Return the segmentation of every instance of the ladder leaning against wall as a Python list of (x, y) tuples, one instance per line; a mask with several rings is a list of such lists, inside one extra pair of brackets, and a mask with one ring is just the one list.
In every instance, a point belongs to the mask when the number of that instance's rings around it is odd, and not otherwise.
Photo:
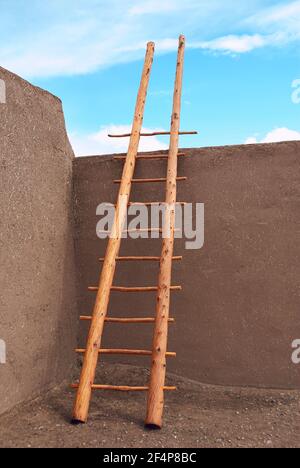
[[(93, 315), (89, 317), (82, 316), (81, 319), (91, 322), (86, 349), (76, 351), (85, 354), (79, 384), (72, 385), (77, 391), (73, 415), (73, 423), (83, 423), (87, 421), (91, 397), (94, 390), (138, 391), (148, 392), (148, 400), (146, 422), (146, 426), (150, 428), (162, 428), (162, 423), (164, 400), (164, 392), (176, 390), (176, 387), (169, 387), (165, 386), (166, 370), (166, 358), (177, 356), (167, 350), (168, 334), (168, 325), (175, 320), (169, 316), (170, 300), (171, 291), (181, 290), (180, 286), (171, 286), (172, 266), (173, 260), (181, 260), (183, 257), (174, 257), (175, 219), (175, 209), (177, 202), (177, 182), (186, 180), (186, 177), (177, 177), (177, 168), (178, 156), (185, 156), (178, 153), (179, 134), (194, 134), (198, 132), (180, 132), (180, 118), (185, 40), (184, 36), (180, 36), (177, 63), (171, 126), (170, 132), (158, 132), (154, 134), (165, 134), (170, 135), (170, 146), (168, 155), (138, 155), (140, 137), (154, 135), (149, 133), (141, 133), (147, 92), (152, 66), (155, 46), (153, 42), (148, 43), (131, 134), (127, 135), (109, 135), (113, 137), (130, 137), (128, 152), (126, 157), (119, 156), (115, 158), (125, 160), (122, 178), (115, 183), (121, 183), (116, 207), (114, 222), (103, 263), (99, 286), (88, 289), (97, 293)], [(161, 182), (166, 183), (166, 195), (165, 202), (154, 202), (149, 204), (165, 204), (164, 217), (164, 225), (167, 229), (168, 235), (163, 238), (161, 257), (119, 257), (122, 236), (128, 206), (135, 203), (130, 203), (131, 184)], [(152, 356), (150, 381), (148, 386), (135, 387), (95, 384), (96, 368), (100, 354), (118, 354)], [(104, 326), (106, 322), (117, 323), (133, 323), (154, 324), (153, 350), (100, 349)], [(112, 291), (129, 292), (157, 292), (157, 300), (156, 317), (144, 318), (125, 318), (108, 317), (108, 310), (110, 295)], [(137, 287), (133, 288), (116, 286), (113, 283), (117, 263), (122, 261), (160, 261), (160, 267), (158, 285), (153, 287)], [(163, 159), (167, 159), (167, 177), (160, 179), (134, 179), (134, 175), (136, 162), (145, 159)]]

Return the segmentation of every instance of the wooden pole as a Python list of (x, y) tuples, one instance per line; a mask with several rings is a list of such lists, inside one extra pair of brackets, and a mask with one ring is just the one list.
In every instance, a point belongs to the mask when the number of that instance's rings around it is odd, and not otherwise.
[[(148, 179), (132, 179), (132, 183), (162, 183), (167, 181), (167, 179), (165, 178), (150, 178)], [(186, 181), (187, 179), (187, 177), (183, 176), (185, 177), (178, 177), (177, 176), (176, 181)], [(115, 185), (116, 184), (119, 184), (123, 181), (121, 180), (114, 180)]]
[[(93, 390), (101, 390), (114, 391), (129, 392), (148, 391), (150, 387), (139, 387), (123, 386), (103, 385), (92, 385), (91, 388)], [(178, 389), (175, 387), (164, 387), (164, 391), (175, 391)], [(79, 384), (72, 384), (70, 388), (75, 389), (79, 388)], [(73, 422), (76, 423), (76, 421)]]
[[(196, 135), (199, 133), (196, 131), (179, 131), (179, 130), (175, 132), (157, 132), (145, 133), (141, 133), (140, 136), (145, 137), (150, 137), (162, 135), (171, 135), (175, 134), (184, 135)], [(113, 138), (122, 138), (129, 137), (132, 135), (130, 134), (108, 134), (108, 137)]]
[[(130, 287), (112, 286), (110, 291), (127, 293), (148, 292), (153, 292), (158, 291), (159, 288), (157, 286), (143, 287)], [(170, 290), (173, 291), (181, 291), (183, 287), (179, 286), (170, 286)], [(90, 292), (96, 292), (100, 289), (96, 286), (87, 287)]]
[(164, 391), (166, 371), (166, 357), (168, 337), (168, 325), (170, 302), (170, 293), (172, 270), (172, 259), (174, 250), (175, 206), (177, 194), (177, 186), (176, 182), (177, 174), (177, 163), (180, 121), (181, 101), (183, 73), (185, 42), (184, 36), (180, 36), (178, 54), (172, 116), (170, 144), (167, 175), (166, 194), (166, 202), (169, 206), (165, 213), (165, 226), (170, 228), (170, 237), (163, 239), (159, 278), (159, 286), (157, 302), (156, 317), (153, 344), (152, 365), (148, 397), (148, 403), (146, 421), (146, 426), (150, 428), (159, 429), (162, 427), (162, 421), (164, 401)]
[[(117, 260), (119, 262), (124, 262), (143, 261), (160, 262), (160, 257), (144, 256), (130, 256), (126, 257), (117, 257), (116, 261)], [(181, 256), (174, 256), (173, 259), (173, 261), (179, 261), (183, 259), (183, 257)], [(106, 259), (103, 258), (98, 259), (102, 262)]]
[[(123, 355), (127, 355), (146, 356), (151, 356), (153, 352), (146, 350), (140, 350), (120, 349), (99, 349), (98, 352), (100, 354), (117, 355), (115, 354)], [(176, 353), (174, 352), (167, 352), (165, 357), (176, 357)], [(79, 349), (81, 348), (74, 350), (79, 354), (84, 354), (86, 351), (86, 349)]]
[[(109, 318), (107, 317), (104, 322), (111, 323), (133, 324), (141, 324), (154, 323), (156, 319), (152, 318)], [(92, 316), (82, 316), (81, 315), (80, 320), (85, 321), (90, 321), (92, 320)], [(169, 323), (173, 323), (175, 322), (175, 318), (169, 318)]]
[(107, 313), (108, 306), (116, 265), (116, 259), (119, 254), (123, 228), (131, 189), (131, 181), (133, 177), (143, 121), (144, 111), (148, 87), (153, 60), (155, 46), (153, 42), (148, 43), (140, 86), (137, 99), (133, 124), (126, 161), (124, 167), (122, 181), (119, 192), (113, 228), (113, 234), (109, 240), (105, 260), (100, 279), (98, 291), (88, 338), (86, 351), (78, 389), (73, 412), (73, 423), (84, 423), (87, 421), (92, 389), (94, 382), (96, 370), (104, 323)]
[[(144, 155), (142, 154), (137, 156), (137, 160), (144, 160), (167, 159), (168, 157), (168, 155), (164, 154), (152, 154), (148, 153)], [(114, 160), (118, 161), (119, 160), (126, 160), (126, 156), (116, 156), (115, 155)], [(190, 155), (186, 155), (185, 153), (178, 153), (178, 157), (187, 157)]]
[[(164, 202), (143, 202), (145, 203), (137, 202), (131, 202), (130, 201), (129, 206), (144, 206), (149, 207), (159, 205), (163, 205), (166, 203)], [(184, 206), (188, 204), (187, 202), (177, 202), (178, 205), (180, 205)]]

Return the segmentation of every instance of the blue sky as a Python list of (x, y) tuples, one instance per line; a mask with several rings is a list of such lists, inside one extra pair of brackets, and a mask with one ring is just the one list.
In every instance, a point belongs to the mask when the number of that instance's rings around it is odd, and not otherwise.
[[(181, 146), (206, 146), (300, 139), (300, 1), (253, 0), (249, 1), (239, 0), (143, 0), (31, 0), (28, 8), (28, 0), (0, 0), (1, 14), (0, 45), (0, 64), (59, 96), (63, 102), (67, 126), (71, 141), (77, 155), (104, 154), (126, 150), (127, 140), (108, 140), (107, 131), (124, 132), (130, 129), (146, 44), (150, 40), (156, 41), (156, 52), (143, 125), (147, 129), (169, 129), (178, 37), (182, 32), (186, 37), (187, 43), (181, 129), (199, 131), (199, 135), (182, 137)], [(141, 150), (167, 148), (167, 137), (143, 139)]]

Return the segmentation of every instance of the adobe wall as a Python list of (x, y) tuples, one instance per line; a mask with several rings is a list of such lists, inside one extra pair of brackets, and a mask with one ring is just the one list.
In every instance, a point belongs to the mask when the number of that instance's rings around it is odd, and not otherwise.
[(0, 413), (22, 401), (28, 399), (70, 377), (69, 371), (74, 359), (73, 349), (75, 344), (77, 327), (76, 314), (72, 198), (72, 165), (74, 156), (66, 134), (61, 102), (54, 96), (32, 85), (0, 67), (0, 80), (6, 84), (6, 103), (0, 102), (0, 218), (1, 222), (0, 239), (0, 341), (6, 344), (6, 364), (0, 363)]
[[(299, 218), (300, 196), (300, 142), (186, 150), (190, 157), (179, 162), (179, 175), (188, 175), (188, 182), (179, 183), (178, 201), (205, 202), (205, 246), (200, 250), (185, 250), (183, 241), (176, 241), (176, 254), (184, 254), (184, 261), (174, 264), (173, 284), (183, 284), (183, 292), (172, 294), (171, 314), (176, 318), (176, 324), (170, 326), (169, 351), (177, 351), (177, 360), (169, 360), (168, 369), (178, 374), (203, 382), (218, 384), (282, 388), (300, 388), (300, 367), (291, 362), (292, 341), (300, 337), (300, 223)], [(96, 237), (96, 206), (102, 202), (115, 202), (118, 188), (111, 181), (120, 177), (122, 164), (108, 157), (77, 158), (74, 163), (74, 176), (76, 205), (76, 244), (80, 314), (90, 315), (96, 295), (87, 291), (87, 287), (98, 283), (100, 265), (97, 259), (105, 254), (106, 242)], [(123, 325), (107, 324), (102, 346), (151, 349), (152, 325)], [(131, 294), (113, 293), (109, 312), (111, 316), (150, 316), (155, 314), (155, 293)], [(123, 263), (117, 266), (116, 285), (141, 286), (157, 284), (158, 265)], [(123, 240), (121, 255), (160, 255), (161, 244), (159, 240)], [(164, 185), (135, 186), (131, 200), (140, 201), (164, 200)], [(138, 162), (136, 177), (162, 177), (165, 173), (165, 161)], [(149, 365), (151, 360), (144, 358), (102, 357), (119, 362)], [(87, 325), (82, 323), (80, 329), (80, 346), (85, 344)]]

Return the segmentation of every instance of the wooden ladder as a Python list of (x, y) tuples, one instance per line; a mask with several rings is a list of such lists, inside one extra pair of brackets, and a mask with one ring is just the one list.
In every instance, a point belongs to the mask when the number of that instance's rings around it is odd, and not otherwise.
[[(161, 428), (164, 402), (164, 392), (176, 390), (176, 387), (169, 387), (165, 386), (166, 366), (166, 358), (175, 357), (177, 353), (167, 352), (168, 325), (175, 320), (169, 316), (170, 292), (180, 290), (181, 286), (171, 286), (172, 261), (177, 261), (183, 258), (174, 255), (175, 215), (177, 188), (177, 182), (187, 178), (177, 176), (177, 159), (186, 155), (178, 152), (179, 134), (194, 134), (198, 132), (180, 132), (180, 118), (185, 38), (180, 35), (178, 54), (171, 128), (171, 132), (141, 133), (147, 92), (153, 60), (155, 46), (153, 42), (148, 43), (131, 134), (117, 135), (109, 135), (116, 138), (130, 137), (129, 147), (127, 156), (116, 156), (115, 160), (125, 160), (122, 178), (113, 182), (121, 185), (116, 206), (114, 222), (107, 248), (105, 258), (101, 259), (103, 266), (99, 285), (88, 289), (97, 293), (93, 316), (82, 316), (81, 320), (91, 322), (86, 348), (75, 350), (85, 355), (79, 384), (72, 385), (77, 391), (73, 414), (73, 423), (83, 423), (87, 422), (92, 390), (143, 391), (148, 392), (148, 406), (146, 420), (146, 425), (150, 428)], [(119, 255), (124, 225), (128, 206), (142, 203), (130, 203), (130, 195), (132, 184), (137, 183), (153, 183), (166, 182), (166, 195), (164, 215), (164, 226), (169, 229), (167, 237), (163, 239), (161, 257), (120, 257)], [(110, 354), (152, 356), (151, 376), (149, 385), (138, 387), (107, 385), (98, 385), (94, 384), (97, 364), (100, 354)], [(154, 323), (153, 350), (101, 349), (101, 344), (104, 324), (108, 322), (113, 323)], [(157, 303), (156, 318), (111, 318), (107, 316), (111, 291), (128, 292), (157, 292)], [(152, 287), (128, 287), (114, 286), (113, 281), (117, 262), (133, 261), (160, 262), (160, 269), (158, 286)], [(168, 163), (167, 177), (160, 179), (134, 179), (136, 160), (167, 159)], [(170, 134), (170, 144), (169, 155), (156, 154), (152, 155), (138, 155), (138, 149), (141, 136), (152, 136), (159, 134)], [(161, 202), (154, 202), (145, 204), (151, 206)]]

